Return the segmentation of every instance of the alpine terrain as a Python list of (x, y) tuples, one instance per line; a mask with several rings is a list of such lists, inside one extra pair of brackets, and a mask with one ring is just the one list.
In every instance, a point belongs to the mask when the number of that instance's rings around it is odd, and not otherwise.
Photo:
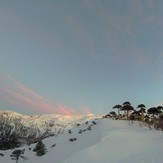
[[(0, 118), (1, 145), (0, 156), (0, 162), (5, 163), (15, 163), (13, 162), (21, 163), (25, 162), (30, 163), (88, 163), (162, 163), (163, 159), (162, 151), (163, 151), (163, 131), (157, 131), (153, 128), (150, 128), (144, 123), (136, 121), (133, 122), (124, 120), (113, 120), (92, 115), (82, 116), (45, 115), (37, 116), (28, 116), (9, 111), (1, 111)], [(11, 141), (12, 146), (8, 145)]]

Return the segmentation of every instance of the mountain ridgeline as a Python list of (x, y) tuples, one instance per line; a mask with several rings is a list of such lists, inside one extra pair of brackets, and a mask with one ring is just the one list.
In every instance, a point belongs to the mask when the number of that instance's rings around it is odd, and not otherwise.
[(52, 136), (57, 136), (57, 135), (62, 133), (72, 127), (80, 123), (82, 123), (95, 117), (94, 115), (80, 116), (72, 115), (74, 116), (68, 115), (64, 115), (50, 114), (29, 116), (20, 114), (12, 111), (0, 110), (0, 150), (5, 150), (10, 149), (21, 146), (21, 145), (26, 144), (30, 144), (41, 140), (47, 137)]

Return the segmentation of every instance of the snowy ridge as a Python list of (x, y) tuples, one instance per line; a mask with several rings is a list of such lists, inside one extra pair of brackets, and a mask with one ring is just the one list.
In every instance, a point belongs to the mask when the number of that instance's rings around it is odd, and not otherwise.
[[(163, 148), (162, 144), (163, 140), (163, 132), (161, 131), (150, 130), (149, 128), (143, 125), (139, 122), (132, 123), (128, 121), (116, 121), (105, 119), (100, 119), (84, 123), (80, 126), (76, 126), (71, 129), (72, 133), (65, 132), (64, 134), (61, 134), (56, 137), (50, 137), (43, 140), (43, 142), (46, 146), (47, 152), (46, 154), (40, 157), (36, 156), (32, 149), (34, 149), (35, 145), (34, 143), (29, 146), (25, 146), (18, 149), (25, 150), (24, 156), (28, 158), (28, 160), (24, 160), (20, 158), (19, 163), (46, 163), (44, 162), (53, 163), (91, 163), (89, 162), (98, 163), (154, 163), (162, 163), (163, 157), (162, 152)], [(15, 162), (9, 157), (14, 150), (10, 150), (6, 152), (0, 151), (4, 156), (0, 157), (0, 161), (4, 163), (11, 163)], [(68, 140), (71, 138), (76, 138), (76, 141), (72, 142)], [(89, 126), (91, 126), (91, 130), (88, 130)], [(91, 123), (95, 121), (97, 123)], [(31, 150), (28, 149), (31, 148)]]
[(13, 139), (18, 138), (24, 143), (31, 143), (31, 141), (36, 141), (36, 140), (45, 138), (45, 137), (57, 135), (72, 127), (78, 123), (82, 123), (88, 120), (95, 118), (97, 116), (91, 115), (82, 116), (78, 115), (79, 116), (74, 115), (70, 116), (71, 115), (64, 115), (50, 114), (30, 116), (24, 115), (11, 111), (6, 111), (0, 110), (0, 133), (1, 137), (0, 141), (2, 138), (6, 140), (2, 140), (5, 141), (9, 141)]

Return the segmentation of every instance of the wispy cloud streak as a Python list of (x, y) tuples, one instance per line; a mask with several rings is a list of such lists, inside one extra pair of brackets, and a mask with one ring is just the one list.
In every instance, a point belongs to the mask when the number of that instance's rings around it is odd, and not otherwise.
[(76, 109), (68, 108), (62, 104), (57, 105), (50, 102), (43, 97), (20, 82), (14, 79), (9, 76), (4, 76), (0, 78), (0, 97), (2, 101), (6, 101), (4, 102), (9, 106), (17, 108), (26, 108), (34, 111), (40, 113), (47, 113), (66, 114), (68, 115), (77, 114)]

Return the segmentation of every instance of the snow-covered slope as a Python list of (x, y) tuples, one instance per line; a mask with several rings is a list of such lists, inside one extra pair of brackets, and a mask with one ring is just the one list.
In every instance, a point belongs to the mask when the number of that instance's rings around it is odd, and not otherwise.
[(84, 122), (96, 117), (97, 116), (91, 115), (82, 116), (80, 115), (61, 115), (53, 114), (30, 116), (24, 115), (11, 111), (4, 110), (0, 110), (0, 145), (6, 144), (6, 142), (9, 142), (14, 140), (18, 138), (21, 142), (29, 144), (32, 142), (39, 140), (37, 139), (42, 139), (51, 136), (57, 135), (74, 126), (78, 123), (84, 123)]
[[(29, 160), (24, 161), (20, 158), (19, 163), (23, 162), (32, 163), (46, 163), (44, 162), (53, 163), (91, 163), (89, 162), (96, 163), (163, 163), (163, 157), (162, 153), (163, 149), (163, 132), (161, 131), (150, 130), (149, 128), (143, 125), (139, 122), (132, 123), (128, 121), (116, 121), (105, 119), (99, 119), (94, 121), (97, 123), (92, 123), (92, 120), (88, 123), (77, 126), (71, 129), (72, 133), (67, 132), (63, 134), (57, 136), (47, 138), (43, 141), (47, 148), (47, 152), (44, 156), (40, 157), (36, 156), (33, 150), (29, 150), (29, 148), (33, 149), (35, 147), (35, 143), (29, 146), (19, 148), (22, 149), (26, 149), (24, 154)], [(0, 162), (5, 163), (15, 162), (9, 158), (13, 150), (9, 151), (0, 151), (5, 156), (1, 157), (0, 155)], [(76, 141), (69, 141), (70, 138), (76, 138)]]

